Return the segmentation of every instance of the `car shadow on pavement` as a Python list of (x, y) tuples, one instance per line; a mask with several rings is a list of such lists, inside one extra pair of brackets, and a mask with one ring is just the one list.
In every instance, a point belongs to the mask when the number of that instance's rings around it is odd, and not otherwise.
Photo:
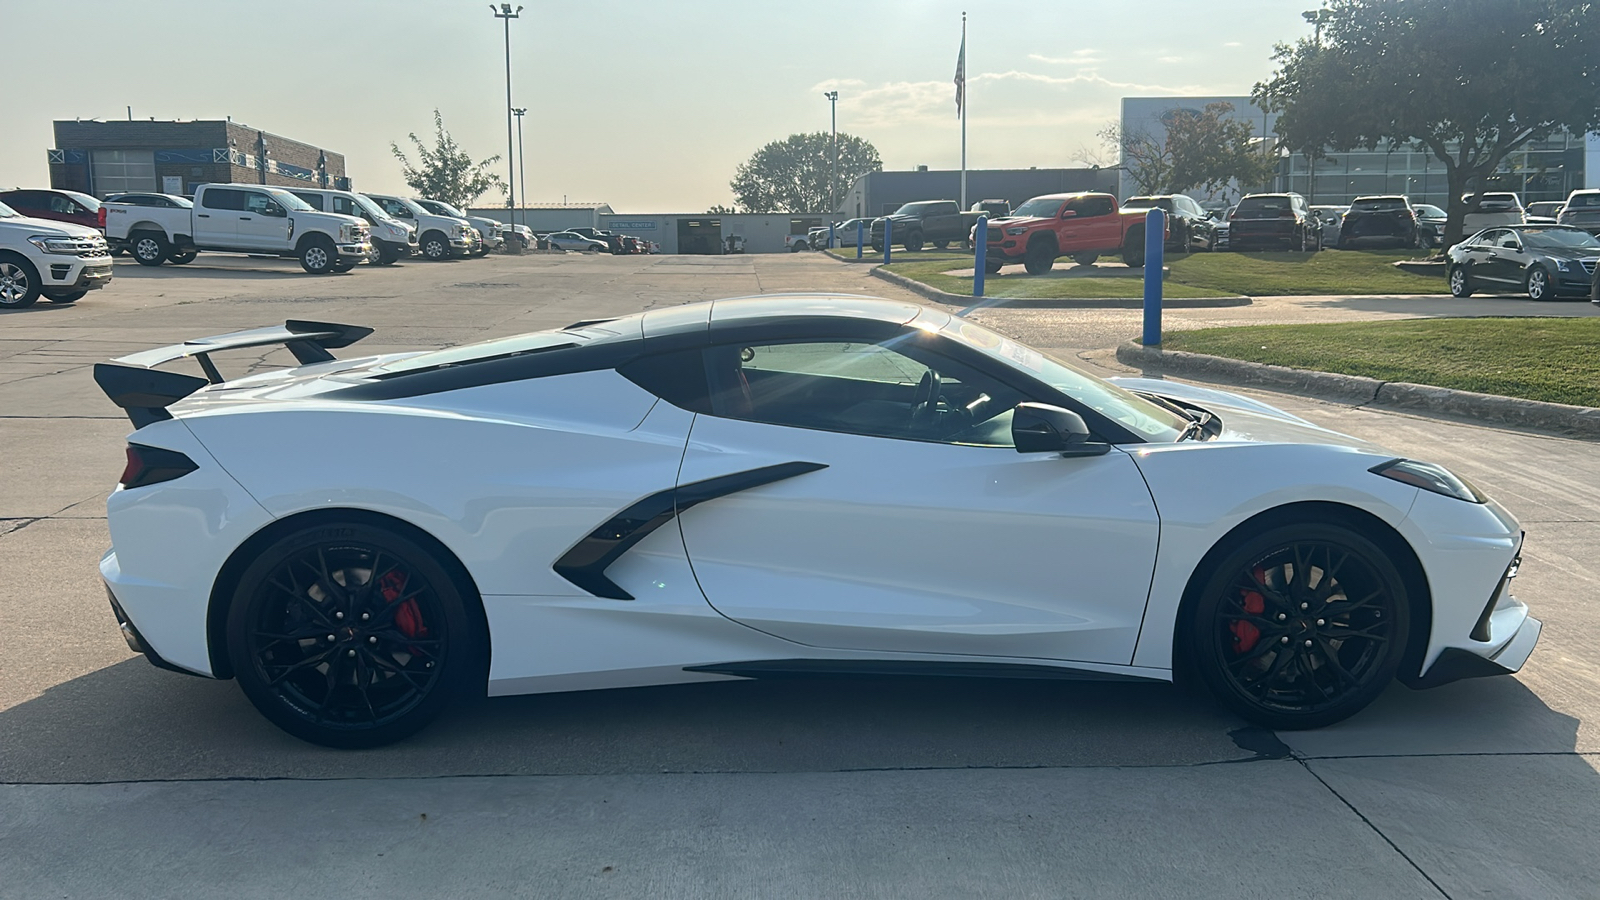
[[(0, 714), (0, 782), (81, 782), (239, 778), (425, 777), (467, 775), (824, 771), (885, 769), (1193, 765), (1260, 758), (1261, 740), (1208, 699), (1172, 685), (987, 679), (860, 677), (779, 678), (464, 701), (418, 735), (390, 747), (361, 751), (328, 750), (291, 739), (260, 717), (234, 684), (162, 672), (136, 657), (58, 685)], [(1414, 752), (1417, 736), (1479, 730), (1540, 734), (1539, 752), (1572, 751), (1576, 721), (1551, 711), (1531, 692), (1510, 678), (1444, 688), (1446, 703), (1412, 699), (1396, 686), (1372, 711), (1334, 729), (1285, 737), (1294, 746), (1306, 735), (1329, 735), (1374, 754)]]

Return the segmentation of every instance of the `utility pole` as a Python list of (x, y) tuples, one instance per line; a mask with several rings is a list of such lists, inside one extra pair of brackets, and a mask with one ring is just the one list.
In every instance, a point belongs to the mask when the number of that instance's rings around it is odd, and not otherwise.
[(839, 96), (838, 91), (825, 92), (825, 97), (830, 101), (830, 108), (832, 143), (832, 154), (829, 189), (829, 208), (828, 212), (831, 218), (837, 209), (836, 189), (837, 185), (838, 150), (836, 105)]
[(516, 175), (512, 127), (512, 109), (511, 60), (509, 38), (509, 25), (511, 20), (520, 17), (520, 13), (524, 7), (518, 6), (514, 12), (510, 3), (502, 3), (498, 10), (490, 3), (491, 10), (496, 18), (504, 20), (505, 29), (506, 88), (508, 149), (507, 158), (509, 179), (507, 205), (515, 215)]
[[(526, 226), (526, 187), (525, 164), (525, 152), (523, 145), (522, 123), (526, 108), (515, 108), (511, 111), (516, 117), (517, 126), (518, 174), (522, 184), (522, 192), (521, 201), (518, 206), (522, 213), (523, 219), (522, 225)], [(513, 224), (515, 224), (515, 211), (513, 211)]]

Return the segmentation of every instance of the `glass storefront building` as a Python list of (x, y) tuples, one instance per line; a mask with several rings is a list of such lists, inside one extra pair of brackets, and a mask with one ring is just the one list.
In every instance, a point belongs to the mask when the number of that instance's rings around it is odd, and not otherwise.
[[(1356, 197), (1377, 194), (1406, 194), (1415, 202), (1445, 207), (1448, 200), (1446, 168), (1429, 150), (1419, 147), (1405, 147), (1395, 150), (1329, 152), (1325, 158), (1313, 160), (1302, 154), (1283, 158), (1273, 190), (1299, 192), (1312, 204), (1345, 205)], [(1541, 142), (1531, 142), (1508, 157), (1484, 189), (1516, 192), (1525, 204), (1542, 201), (1563, 201), (1572, 191), (1585, 188), (1586, 137), (1561, 133)]]

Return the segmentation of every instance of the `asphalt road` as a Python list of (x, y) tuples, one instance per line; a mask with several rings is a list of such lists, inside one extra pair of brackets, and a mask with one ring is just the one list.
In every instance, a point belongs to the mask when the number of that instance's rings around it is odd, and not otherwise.
[[(126, 423), (89, 380), (92, 362), (150, 346), (298, 317), (377, 326), (364, 351), (438, 346), (704, 298), (819, 289), (915, 299), (853, 267), (815, 256), (600, 258), (543, 254), (305, 277), (293, 263), (220, 256), (154, 271), (119, 262), (113, 285), (70, 308), (44, 304), (0, 318), (0, 898), (332, 894), (343, 896), (1020, 897), (1592, 897), (1600, 840), (1600, 656), (1591, 605), (1600, 593), (1600, 454), (1596, 444), (1262, 394), (1315, 421), (1454, 468), (1507, 504), (1529, 531), (1518, 592), (1547, 624), (1539, 648), (1519, 677), (1464, 682), (1420, 694), (1396, 686), (1356, 719), (1316, 732), (1274, 734), (1246, 727), (1201, 696), (1172, 686), (850, 678), (714, 684), (485, 700), (453, 711), (415, 739), (378, 751), (334, 752), (296, 742), (261, 720), (234, 686), (158, 671), (128, 652), (118, 636), (94, 568), (107, 543), (103, 500), (120, 472)], [(1511, 299), (1301, 298), (1232, 309), (1169, 311), (1170, 326), (1418, 315), (1593, 314), (1589, 304), (1537, 304)], [(977, 315), (1019, 338), (1114, 370), (1105, 349), (1138, 331), (1135, 311), (993, 308)], [(280, 350), (235, 365), (290, 364)]]

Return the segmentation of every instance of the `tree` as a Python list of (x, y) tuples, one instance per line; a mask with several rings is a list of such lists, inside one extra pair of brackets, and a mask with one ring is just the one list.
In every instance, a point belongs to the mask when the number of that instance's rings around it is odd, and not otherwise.
[(1331, 0), (1321, 9), (1304, 14), (1315, 35), (1275, 49), (1273, 78), (1255, 86), (1252, 98), (1266, 110), (1278, 112), (1277, 133), (1286, 148), (1318, 157), (1326, 151), (1416, 145), (1431, 152), (1445, 167), (1448, 187), (1446, 247), (1461, 240), (1465, 215), (1476, 210), (1486, 183), (1512, 151), (1564, 129), (1580, 135), (1600, 125), (1600, 18), (1590, 0)]
[(733, 214), (737, 211), (733, 207), (720, 204), (715, 204), (706, 211), (706, 215), (724, 215)]
[(1158, 137), (1142, 129), (1124, 130), (1114, 121), (1098, 134), (1107, 145), (1118, 148), (1123, 168), (1141, 194), (1164, 194), (1198, 190), (1214, 196), (1235, 181), (1244, 186), (1261, 185), (1272, 179), (1277, 163), (1254, 133), (1252, 123), (1232, 118), (1233, 104), (1216, 101), (1200, 111), (1177, 109), (1165, 116), (1166, 135)]
[(434, 118), (436, 129), (435, 146), (430, 151), (414, 133), (408, 134), (418, 153), (418, 165), (414, 166), (396, 143), (391, 142), (391, 151), (400, 163), (406, 183), (423, 197), (436, 200), (464, 209), (484, 193), (492, 189), (504, 190), (504, 182), (487, 169), (501, 160), (497, 155), (475, 163), (443, 127), (441, 111), (434, 109)]
[[(835, 211), (830, 208), (830, 197), (842, 197), (842, 191), (830, 191), (834, 169), (832, 136), (828, 131), (791, 135), (786, 140), (770, 142), (739, 167), (730, 185), (740, 211), (758, 213)], [(864, 139), (840, 132), (838, 140), (837, 185), (845, 186), (861, 175), (882, 169), (881, 159), (872, 144)]]
[(1266, 141), (1257, 137), (1252, 123), (1231, 117), (1236, 108), (1231, 103), (1220, 101), (1206, 105), (1198, 114), (1188, 110), (1175, 111), (1167, 123), (1166, 144), (1173, 160), (1169, 192), (1197, 190), (1214, 197), (1233, 181), (1246, 188), (1267, 184), (1276, 172), (1277, 161)]

